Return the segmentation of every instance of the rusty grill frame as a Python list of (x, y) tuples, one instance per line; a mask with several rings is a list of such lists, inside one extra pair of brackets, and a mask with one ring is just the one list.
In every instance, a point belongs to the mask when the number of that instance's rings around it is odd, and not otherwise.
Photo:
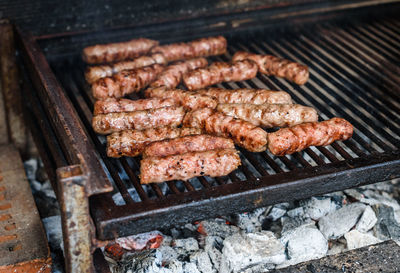
[[(377, 18), (368, 25), (371, 13), (370, 8), (349, 9), (344, 12), (337, 12), (343, 8), (329, 10), (286, 13), (273, 11), (275, 18), (268, 17), (272, 11), (268, 9), (210, 18), (193, 19), (185, 22), (190, 31), (177, 30), (182, 22), (114, 30), (104, 33), (74, 33), (35, 37), (17, 28), (24, 96), (27, 102), (26, 117), (61, 205), (63, 217), (64, 240), (68, 242), (77, 234), (85, 238), (83, 245), (90, 245), (93, 250), (108, 240), (154, 229), (161, 229), (188, 222), (293, 200), (395, 178), (400, 176), (400, 140), (394, 136), (400, 134), (400, 105), (395, 101), (399, 99), (400, 72), (393, 62), (400, 59), (400, 53), (394, 50), (400, 39), (392, 34), (400, 33), (400, 22), (389, 16), (400, 10), (400, 5), (390, 4), (373, 8)], [(338, 114), (356, 125), (354, 138), (343, 143), (334, 143), (328, 147), (308, 148), (303, 152), (279, 158), (273, 156), (267, 152), (255, 154), (241, 150), (244, 166), (226, 178), (207, 179), (201, 178), (195, 182), (203, 188), (199, 190), (190, 182), (166, 182), (170, 194), (164, 195), (159, 185), (145, 186), (155, 195), (149, 196), (139, 183), (137, 172), (139, 161), (135, 159), (106, 159), (104, 140), (93, 132), (90, 122), (93, 100), (83, 79), (83, 65), (76, 53), (87, 44), (122, 40), (127, 37), (146, 35), (166, 43), (215, 34), (227, 35), (230, 55), (235, 50), (242, 49), (275, 54), (299, 61), (311, 67), (311, 79), (305, 86), (297, 86), (280, 79), (259, 75), (256, 80), (220, 85), (227, 88), (264, 86), (268, 88), (288, 91), (297, 103), (315, 106), (325, 119)], [(126, 204), (118, 207), (113, 201), (111, 191), (120, 193)], [(142, 202), (134, 202), (127, 188), (134, 188)], [(72, 222), (86, 228), (83, 235), (75, 228), (70, 228)], [(329, 23), (311, 27), (310, 22), (330, 19)], [(373, 59), (383, 61), (388, 69), (378, 73), (379, 63)], [(74, 254), (67, 243), (67, 258), (73, 261)], [(67, 267), (72, 273), (76, 262), (67, 262)], [(259, 41), (267, 36), (272, 38), (270, 44)], [(69, 204), (82, 204), (82, 208), (74, 210)], [(349, 22), (343, 18), (350, 15), (358, 15)], [(228, 56), (219, 56), (212, 60), (228, 60)], [(383, 9), (387, 19), (378, 16)], [(294, 31), (287, 28), (291, 24), (295, 24)], [(282, 30), (276, 31), (278, 22)], [(311, 21), (307, 14), (314, 14)], [(314, 35), (307, 26), (316, 31)], [(308, 47), (315, 47), (313, 52)], [(95, 257), (101, 256), (97, 251)]]

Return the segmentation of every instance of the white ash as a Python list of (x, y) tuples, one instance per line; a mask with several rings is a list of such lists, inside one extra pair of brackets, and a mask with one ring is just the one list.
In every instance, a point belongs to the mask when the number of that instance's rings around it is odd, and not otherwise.
[[(400, 206), (398, 201), (400, 196), (400, 180), (395, 180), (317, 196), (294, 202), (278, 204), (243, 213), (238, 213), (192, 223), (166, 230), (152, 232), (163, 237), (163, 241), (157, 249), (137, 250), (126, 251), (121, 260), (114, 260), (107, 257), (112, 272), (170, 273), (237, 272), (247, 273), (264, 272), (276, 268), (280, 268), (303, 261), (337, 253), (391, 239), (400, 243)], [(63, 259), (60, 220), (57, 201), (43, 170), (43, 165), (38, 159), (32, 159), (24, 163), (34, 196), (47, 233), (56, 272), (62, 272)], [(124, 205), (122, 196), (115, 195), (114, 200), (117, 205)], [(137, 244), (141, 240), (136, 240), (132, 248), (139, 248), (145, 243)], [(136, 193), (131, 190), (130, 195), (136, 200), (141, 201)], [(160, 183), (161, 190), (166, 194), (169, 188)], [(149, 192), (153, 191), (148, 186)]]

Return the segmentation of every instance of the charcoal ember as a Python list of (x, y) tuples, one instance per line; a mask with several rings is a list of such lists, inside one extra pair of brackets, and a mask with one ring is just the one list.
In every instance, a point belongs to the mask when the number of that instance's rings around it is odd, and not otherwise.
[(392, 239), (400, 243), (400, 225), (395, 218), (394, 211), (393, 207), (388, 206), (379, 204), (372, 207), (375, 212), (377, 216), (378, 220), (374, 228), (374, 233), (376, 237), (382, 240), (387, 240)]
[(361, 232), (365, 232), (364, 233), (372, 229), (376, 223), (378, 219), (377, 218), (374, 211), (373, 210), (370, 206), (367, 206), (364, 211), (361, 217), (356, 226), (356, 229)]
[(356, 189), (351, 189), (345, 190), (346, 194), (347, 194), (360, 202), (364, 203), (371, 206), (377, 204), (381, 204), (393, 207), (395, 211), (396, 210), (400, 210), (400, 206), (397, 200), (392, 197), (392, 195), (387, 192), (384, 191), (372, 190), (375, 189), (370, 187), (365, 189), (360, 188)]
[(31, 158), (31, 159), (24, 161), (24, 163), (23, 163), (26, 174), (28, 180), (36, 180), (36, 172), (39, 166), (39, 160), (35, 158)]
[(63, 258), (63, 249), (64, 249), (62, 233), (61, 218), (60, 214), (55, 216), (51, 216), (46, 218), (42, 218), (42, 222), (44, 226), (46, 233), (47, 238), (51, 252), (51, 257), (53, 262), (52, 267), (53, 272), (63, 272), (64, 259)]
[(168, 246), (162, 246), (158, 248), (158, 251), (161, 253), (162, 257), (162, 263), (164, 266), (170, 263), (178, 258), (178, 254), (172, 247)]
[(343, 252), (347, 250), (347, 243), (340, 240), (332, 240), (328, 242), (329, 251), (328, 249), (327, 255), (334, 255)]
[(209, 256), (207, 252), (203, 250), (199, 250), (190, 255), (190, 262), (195, 264), (198, 270), (202, 273), (217, 273), (217, 269), (215, 268), (214, 267)]
[(274, 205), (270, 211), (267, 217), (267, 218), (273, 220), (271, 221), (275, 221), (279, 219), (284, 215), (285, 215), (290, 205), (289, 203), (282, 203), (280, 204)]
[(392, 181), (388, 181), (372, 184), (371, 184), (360, 187), (360, 189), (367, 190), (365, 189), (380, 191), (384, 191), (390, 193), (394, 192), (396, 189), (396, 181), (394, 180), (390, 180)]
[(115, 261), (120, 261), (125, 253), (127, 253), (127, 250), (126, 250), (117, 243), (113, 242), (115, 243), (110, 243), (104, 248), (104, 252), (106, 256), (114, 260)]
[(207, 236), (205, 239), (204, 249), (207, 253), (212, 263), (215, 268), (219, 268), (219, 267), (221, 260), (222, 253), (221, 253), (223, 246), (223, 240), (221, 237), (215, 236)]
[(299, 263), (305, 261), (320, 258), (327, 254), (328, 248), (328, 242), (321, 232), (316, 228), (314, 224), (305, 224), (294, 229), (288, 232), (280, 239), (283, 244), (287, 246), (287, 253), (289, 260), (279, 266), (282, 267)]
[(40, 159), (38, 162), (38, 167), (35, 174), (35, 180), (36, 180), (41, 183), (48, 181), (48, 177), (42, 161)]
[(203, 235), (214, 236), (218, 236), (222, 238), (225, 238), (235, 233), (239, 232), (239, 228), (233, 225), (232, 225), (228, 222), (226, 220), (217, 218), (218, 219), (215, 219), (205, 220), (198, 223), (197, 231), (201, 234)]
[(353, 227), (355, 226), (359, 219), (359, 218), (364, 211), (367, 205), (360, 203), (352, 203), (332, 212), (321, 218), (318, 223), (320, 230), (324, 236), (328, 239), (336, 239), (342, 236), (347, 232)]
[(172, 272), (162, 267), (162, 254), (156, 249), (152, 249), (150, 250), (146, 250), (144, 251), (131, 253), (125, 257), (120, 261), (116, 263), (111, 264), (111, 268), (113, 273), (125, 273), (129, 272), (152, 273), (158, 273), (162, 272), (166, 273)]
[(371, 245), (376, 244), (381, 242), (381, 240), (372, 235), (364, 233), (362, 233), (357, 230), (351, 230), (351, 231), (345, 234), (344, 237), (346, 239), (347, 243), (347, 248), (350, 250), (363, 247), (369, 245)]
[(196, 239), (192, 238), (187, 238), (185, 239), (174, 239), (171, 243), (171, 245), (178, 255), (178, 259), (181, 261), (188, 261), (189, 259), (189, 255), (194, 252), (199, 250), (199, 245)]
[[(112, 196), (114, 203), (118, 206), (122, 206), (126, 204), (121, 194), (121, 193), (118, 192)], [(132, 188), (131, 187), (128, 191), (130, 195), (130, 196), (134, 201), (135, 202), (139, 202), (141, 201), (140, 197), (137, 192), (136, 189)]]
[(158, 248), (161, 244), (163, 240), (163, 236), (161, 232), (157, 231), (150, 231), (152, 232), (148, 232), (140, 234), (130, 236), (116, 239), (116, 243), (120, 245), (123, 248), (130, 251), (135, 250), (135, 251), (147, 249)]
[(291, 231), (292, 230), (297, 228), (298, 227), (308, 224), (312, 224), (314, 223), (308, 215), (302, 214), (292, 217), (286, 216), (283, 216), (281, 219), (280, 217), (282, 227), (281, 234), (284, 234)]
[(300, 205), (304, 207), (304, 213), (306, 214), (314, 220), (318, 220), (329, 213), (334, 211), (340, 208), (342, 206), (339, 206), (337, 202), (333, 201), (331, 197), (311, 197), (311, 198), (300, 201)]
[(184, 263), (178, 260), (172, 260), (169, 264), (165, 265), (165, 268), (170, 270), (173, 273), (184, 273)]
[(250, 212), (235, 214), (232, 219), (233, 223), (241, 229), (246, 231), (247, 232), (252, 232), (261, 231), (262, 227), (262, 224), (271, 207), (265, 207), (263, 208), (259, 208), (251, 212)]
[(242, 272), (256, 266), (264, 265), (272, 269), (274, 265), (283, 263), (286, 259), (285, 254), (285, 249), (281, 242), (277, 239), (273, 233), (268, 231), (262, 231), (255, 233), (236, 233), (228, 237), (224, 241), (224, 246), (222, 252), (220, 272), (234, 272), (232, 273)]
[(196, 264), (190, 262), (186, 262), (185, 264), (184, 262), (183, 268), (183, 272), (188, 273), (201, 273), (198, 269), (196, 265)]

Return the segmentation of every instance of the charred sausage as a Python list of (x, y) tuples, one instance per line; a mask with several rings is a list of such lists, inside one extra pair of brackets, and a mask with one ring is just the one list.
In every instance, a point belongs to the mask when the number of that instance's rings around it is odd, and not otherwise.
[(143, 153), (143, 157), (160, 156), (166, 156), (179, 154), (183, 154), (189, 152), (197, 152), (218, 149), (235, 149), (234, 144), (232, 140), (227, 138), (220, 137), (202, 134), (203, 135), (196, 135), (186, 136), (160, 141), (154, 142), (150, 144), (145, 148)]
[(156, 79), (157, 75), (162, 72), (163, 66), (158, 64), (154, 64), (146, 67), (122, 71), (110, 77), (102, 78), (96, 81), (92, 86), (93, 96), (98, 99), (105, 99), (111, 97), (117, 98), (122, 97), (130, 93), (137, 92), (144, 88)]
[(246, 121), (233, 118), (209, 108), (204, 108), (187, 113), (183, 122), (185, 126), (196, 127), (204, 129), (207, 133), (219, 136), (230, 138), (238, 145), (252, 152), (260, 152), (266, 150), (267, 140), (267, 132), (260, 128)]
[(320, 122), (304, 123), (288, 128), (284, 128), (272, 133), (268, 134), (268, 148), (272, 154), (281, 156), (298, 152), (310, 146), (321, 146), (328, 145), (337, 140), (347, 140), (353, 135), (353, 126), (347, 121), (341, 118), (333, 118), (329, 120)]
[(118, 113), (101, 114), (93, 117), (92, 124), (94, 131), (100, 134), (108, 134), (119, 131), (133, 129), (140, 130), (164, 126), (169, 126), (176, 127), (180, 125), (183, 119), (185, 112), (183, 107), (170, 106), (161, 108), (144, 110), (139, 111)]
[(129, 70), (142, 67), (148, 66), (154, 64), (160, 64), (165, 65), (167, 62), (165, 58), (162, 54), (156, 53), (158, 54), (153, 54), (149, 56), (142, 56), (134, 59), (130, 61), (119, 62), (107, 65), (90, 66), (86, 69), (85, 76), (87, 82), (91, 84), (101, 78), (109, 77), (115, 74), (124, 70)]
[(247, 121), (255, 125), (267, 128), (292, 126), (306, 122), (314, 122), (318, 121), (318, 116), (317, 111), (313, 108), (304, 106), (297, 104), (264, 104), (260, 105), (250, 104), (218, 104), (217, 110), (229, 116), (230, 116)]
[(150, 49), (159, 44), (158, 41), (143, 38), (139, 38), (124, 42), (104, 44), (97, 45), (91, 46), (84, 48), (83, 53), (83, 60), (90, 64), (94, 64), (120, 61), (137, 57), (149, 53)]
[(201, 134), (201, 129), (197, 128), (191, 128), (183, 127), (185, 128), (165, 127), (158, 127), (142, 130), (126, 130), (118, 132), (113, 133), (107, 137), (107, 156), (112, 157), (116, 157), (127, 156), (134, 157), (140, 155), (148, 144), (152, 142), (167, 139), (171, 139), (184, 136)]
[(215, 62), (206, 68), (202, 68), (194, 70), (190, 72), (183, 76), (183, 80), (186, 86), (190, 90), (194, 90), (202, 88), (219, 83), (223, 82), (238, 81), (247, 80), (255, 77), (257, 73), (258, 69), (257, 65), (252, 61), (248, 60), (244, 60), (231, 63), (221, 62)]
[(244, 52), (240, 51), (235, 53), (233, 57), (233, 61), (238, 61), (248, 59), (253, 61), (257, 63), (260, 72), (264, 74), (269, 75), (286, 78), (287, 80), (295, 82), (297, 84), (301, 85), (306, 83), (309, 77), (309, 72), (307, 66), (278, 57), (270, 55), (260, 55), (252, 53)]
[(168, 89), (164, 87), (160, 87), (158, 88), (150, 88), (145, 91), (145, 96), (148, 97), (169, 98), (173, 98), (175, 101), (189, 110), (193, 110), (206, 107), (213, 108), (217, 107), (217, 100), (209, 96), (198, 94), (195, 92), (186, 91), (178, 89)]
[(198, 57), (204, 57), (223, 54), (226, 52), (227, 42), (225, 38), (221, 36), (204, 38), (185, 43), (177, 43), (159, 46), (152, 48), (151, 53), (160, 53), (164, 55), (168, 61), (168, 62), (180, 60), (190, 59)]
[(220, 149), (218, 150), (214, 150), (199, 152), (190, 152), (188, 153), (163, 157), (148, 157), (141, 160), (140, 173), (140, 180), (142, 184), (146, 184), (154, 182), (161, 182), (173, 180), (187, 180), (193, 177), (207, 175), (212, 177), (223, 176), (228, 174), (237, 168), (241, 164), (238, 152), (234, 149)]
[(94, 107), (94, 115), (105, 114), (109, 113), (130, 112), (155, 108), (160, 108), (164, 107), (177, 105), (177, 103), (172, 99), (155, 98), (145, 99), (132, 100), (128, 99), (122, 99), (124, 98), (118, 99), (111, 98), (109, 99), (96, 101)]

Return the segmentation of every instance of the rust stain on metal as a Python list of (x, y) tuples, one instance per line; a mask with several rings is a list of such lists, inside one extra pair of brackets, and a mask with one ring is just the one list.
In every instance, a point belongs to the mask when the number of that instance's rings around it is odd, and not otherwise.
[(1, 194), (6, 197), (0, 201), (0, 272), (51, 272), (51, 260), (46, 238), (41, 221), (32, 196), (30, 187), (25, 175), (23, 166), (17, 150), (12, 145), (0, 146), (0, 172), (4, 178), (1, 181)]
[(14, 41), (14, 35), (12, 25), (6, 21), (2, 21), (0, 24), (0, 63), (1, 89), (3, 97), (4, 110), (6, 125), (6, 133), (9, 142), (13, 143), (18, 148), (20, 152), (26, 155), (34, 153), (34, 147), (27, 129), (24, 123), (23, 115), (21, 91), (19, 87), (19, 81), (18, 68), (16, 63)]
[(93, 272), (92, 251), (93, 228), (91, 224), (91, 220), (89, 214), (89, 206), (87, 193), (84, 186), (88, 178), (84, 174), (80, 165), (72, 165), (57, 169), (57, 175), (60, 187), (60, 203), (64, 244), (64, 251), (66, 268), (67, 272)]

